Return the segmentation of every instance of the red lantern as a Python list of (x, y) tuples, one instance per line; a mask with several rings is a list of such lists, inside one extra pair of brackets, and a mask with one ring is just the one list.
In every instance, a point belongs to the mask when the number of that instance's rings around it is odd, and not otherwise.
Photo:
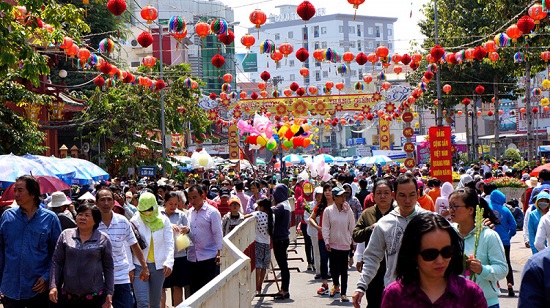
[(401, 60), (402, 56), (396, 53), (394, 53), (391, 58), (391, 60), (394, 64), (398, 64)]
[(403, 65), (408, 65), (412, 60), (412, 58), (407, 54), (403, 54), (401, 57), (401, 63), (405, 64)]
[(302, 96), (306, 93), (306, 90), (302, 87), (301, 87), (296, 90), (296, 94), (301, 97)]
[(223, 75), (222, 80), (223, 78), (224, 83), (229, 83), (231, 82), (233, 78), (232, 74), (228, 73), (227, 73)]
[(152, 24), (153, 21), (158, 18), (158, 13), (157, 9), (151, 6), (152, 5), (148, 5), (141, 9), (141, 17), (147, 21), (147, 24)]
[(101, 72), (108, 75), (112, 68), (112, 65), (108, 62), (104, 61), (99, 64), (99, 67), (98, 67)]
[(376, 48), (376, 54), (379, 58), (383, 58), (387, 57), (389, 53), (389, 49), (385, 46), (380, 46)]
[(156, 63), (156, 59), (152, 56), (147, 56), (142, 59), (142, 64), (147, 67), (150, 68), (154, 67)]
[(365, 53), (361, 52), (356, 55), (355, 60), (356, 61), (358, 65), (363, 65), (368, 61), (367, 59), (367, 55)]
[(470, 61), (474, 59), (474, 50), (473, 48), (469, 48), (465, 50), (464, 55), (467, 61)]
[(73, 44), (70, 48), (66, 49), (65, 48), (65, 53), (72, 58), (78, 55), (79, 49), (79, 47), (75, 44)]
[(521, 37), (523, 33), (520, 30), (517, 26), (516, 24), (513, 24), (509, 26), (506, 31), (506, 35), (511, 38), (513, 42), (517, 42), (517, 39)]
[(98, 87), (102, 87), (105, 83), (105, 81), (103, 77), (101, 76), (97, 76), (94, 80), (94, 84)]
[(318, 88), (314, 86), (309, 86), (308, 89), (308, 93), (309, 91), (310, 95), (316, 95), (318, 92)]
[(291, 96), (293, 91), (289, 89), (285, 89), (283, 92), (283, 93), (286, 97), (290, 97)]
[(117, 16), (119, 16), (126, 10), (127, 6), (125, 0), (109, 0), (106, 5), (108, 10), (114, 15)]
[(260, 78), (266, 82), (271, 78), (270, 73), (266, 71), (264, 71), (260, 74)]
[(256, 92), (252, 92), (250, 96), (251, 99), (256, 100), (258, 98), (258, 94)]
[(414, 54), (412, 56), (412, 62), (417, 62), (417, 63), (421, 61), (422, 59), (422, 55), (418, 53)]
[(541, 59), (545, 61), (546, 62), (548, 62), (550, 59), (550, 51), (543, 51), (541, 54)]
[(495, 113), (491, 110), (489, 110), (487, 114), (489, 116), (493, 116), (494, 114)]
[(298, 90), (299, 86), (298, 83), (294, 82), (292, 82), (289, 87), (292, 92), (296, 92), (294, 91)]
[(198, 22), (195, 26), (195, 32), (201, 39), (202, 40), (207, 36), (210, 34), (210, 25), (205, 22)]
[(480, 46), (476, 47), (473, 53), (474, 58), (475, 58), (479, 61), (481, 61), (486, 57), (487, 53), (486, 49), (484, 47)]
[(366, 115), (366, 119), (370, 121), (372, 121), (374, 118), (373, 114), (369, 113)]
[(309, 20), (315, 15), (316, 11), (315, 7), (308, 1), (304, 1), (300, 4), (299, 4), (296, 10), (297, 14), (305, 21)]
[(526, 112), (526, 108), (522, 108), (524, 107), (520, 108), (520, 113), (525, 114)]
[(313, 53), (313, 57), (319, 62), (325, 61), (324, 60), (325, 56), (324, 55), (324, 50), (322, 49), (316, 49)]
[(436, 62), (440, 60), (443, 56), (445, 52), (444, 48), (439, 45), (436, 45), (431, 49), (430, 54), (435, 60)]
[(489, 56), (489, 59), (493, 62), (497, 61), (499, 58), (499, 54), (496, 52), (490, 52), (488, 58)]
[(401, 73), (403, 69), (402, 68), (401, 66), (395, 65), (393, 69), (394, 73), (399, 74)]
[(481, 111), (477, 111), (477, 115), (478, 117), (482, 115), (482, 112)]
[(541, 4), (537, 3), (535, 4), (529, 8), (528, 12), (529, 16), (533, 19), (536, 25), (540, 24), (540, 21), (544, 19), (547, 15), (547, 11), (545, 10)]
[(249, 34), (246, 34), (241, 37), (241, 44), (247, 48), (245, 49), (250, 49), (250, 47), (254, 45), (255, 41), (255, 39), (253, 35)]
[(217, 54), (213, 56), (211, 60), (212, 65), (216, 67), (217, 68), (221, 68), (225, 63), (225, 59), (221, 54)]
[(537, 107), (533, 107), (532, 110), (532, 112), (536, 114), (537, 112), (538, 114), (539, 110)]
[(209, 97), (211, 100), (215, 100), (217, 97), (217, 95), (213, 92), (211, 92), (209, 96)]
[(266, 22), (267, 18), (266, 14), (259, 9), (255, 9), (249, 16), (249, 21), (250, 19), (251, 23), (255, 24), (258, 29)]
[(91, 56), (91, 52), (88, 49), (84, 48), (80, 48), (78, 52), (78, 57), (83, 63), (87, 62), (90, 56)]
[(359, 6), (360, 5), (364, 3), (366, 1), (364, 0), (348, 0), (348, 3), (353, 5), (353, 8), (357, 10)]
[(501, 117), (502, 116), (504, 112), (503, 110), (499, 110), (498, 113)]
[(143, 31), (137, 38), (137, 40), (140, 45), (145, 48), (149, 47), (153, 42), (153, 38), (152, 36), (149, 32)]
[(68, 37), (64, 37), (63, 43), (60, 44), (60, 48), (64, 49), (68, 49), (69, 48), (74, 44), (72, 38)]
[(291, 43), (285, 42), (286, 43), (282, 43), (279, 47), (279, 51), (286, 57), (293, 52), (293, 47)]
[(344, 89), (345, 86), (343, 82), (340, 82), (335, 84), (336, 89), (340, 91)]
[(305, 62), (309, 57), (309, 53), (308, 50), (302, 47), (297, 50), (295, 54), (296, 58), (301, 62)]
[(366, 75), (363, 77), (363, 81), (368, 84), (370, 84), (373, 80), (373, 79), (372, 75)]
[(457, 110), (457, 115), (460, 116), (462, 116), (463, 113), (460, 109), (458, 112)]
[(547, 113), (548, 113), (549, 110), (550, 112), (550, 107), (548, 106), (544, 106), (543, 109), (544, 112)]
[(265, 91), (261, 91), (260, 93), (260, 95), (262, 98), (266, 98), (268, 96), (268, 92), (264, 90)]
[(409, 65), (412, 70), (415, 71), (418, 69), (419, 65), (419, 63), (417, 62), (411, 62), (410, 65)]
[(379, 57), (374, 53), (369, 53), (371, 54), (367, 55), (367, 61), (368, 61), (372, 64), (374, 65), (377, 61), (378, 63)]
[(452, 89), (451, 85), (447, 84), (445, 84), (442, 89), (443, 89), (443, 91), (447, 94), (449, 94), (450, 93)]
[(330, 90), (334, 87), (334, 83), (332, 81), (328, 81), (325, 83), (325, 87)]
[(157, 90), (161, 90), (166, 87), (166, 83), (162, 80), (160, 79), (156, 81), (155, 88)]
[(281, 51), (277, 50), (274, 51), (274, 52), (270, 54), (271, 59), (276, 63), (278, 63), (283, 57), (283, 53)]
[(268, 85), (264, 82), (260, 82), (259, 84), (258, 82), (258, 88), (261, 90), (266, 90), (267, 86)]
[(381, 88), (382, 86), (382, 89), (386, 90), (386, 91), (390, 89), (391, 87), (391, 83), (390, 83), (386, 81), (387, 82), (382, 83)]
[(475, 91), (478, 95), (482, 95), (484, 93), (485, 89), (482, 85), (478, 85), (475, 89)]
[(429, 81), (433, 79), (434, 75), (431, 71), (426, 71), (423, 76)]
[(517, 25), (518, 29), (524, 34), (529, 34), (534, 29), (535, 25), (535, 24), (534, 20), (530, 17), (526, 15), (524, 15), (518, 20)]
[(346, 51), (342, 56), (343, 61), (349, 64), (354, 60), (355, 56), (352, 52), (348, 51)]
[(228, 29), (227, 32), (222, 33), (217, 35), (219, 41), (225, 45), (229, 45), (234, 42), (235, 37), (234, 32), (230, 29)]
[(305, 79), (309, 74), (309, 69), (305, 67), (302, 67), (299, 72), (301, 76), (302, 75)]
[(464, 98), (462, 101), (462, 105), (463, 103), (466, 107), (467, 106), (471, 103), (471, 100), (468, 98)]
[(247, 95), (247, 93), (243, 91), (244, 92), (241, 92), (239, 96), (240, 96), (240, 99), (246, 99)]

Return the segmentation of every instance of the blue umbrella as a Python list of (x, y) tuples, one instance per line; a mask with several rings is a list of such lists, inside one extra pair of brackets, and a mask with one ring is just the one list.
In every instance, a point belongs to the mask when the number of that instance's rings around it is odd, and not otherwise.
[(76, 174), (76, 170), (75, 168), (63, 163), (57, 158), (53, 156), (49, 157), (45, 156), (28, 154), (24, 154), (23, 158), (27, 158), (39, 163), (50, 171), (52, 171), (58, 178), (62, 179), (65, 183), (70, 183), (70, 179), (74, 178)]
[(368, 157), (365, 164), (365, 165), (369, 166), (376, 165), (380, 164), (382, 166), (386, 165), (388, 163), (393, 162), (390, 158), (384, 155), (375, 155), (371, 157)]
[(35, 175), (39, 175), (56, 176), (53, 172), (49, 170), (42, 165), (32, 160), (11, 154), (5, 155), (0, 155), (0, 189), (4, 189), (8, 187), (16, 181), (17, 177), (30, 174)]
[(325, 162), (326, 163), (333, 163), (335, 162), (335, 158), (333, 156), (326, 154), (321, 154), (317, 156), (321, 156)]
[(293, 164), (298, 164), (303, 163), (305, 162), (303, 158), (301, 156), (294, 154), (290, 154), (282, 158), (284, 162), (289, 162)]
[(94, 180), (91, 175), (88, 174), (85, 169), (77, 168), (71, 164), (70, 165), (66, 159), (63, 159), (57, 158), (53, 156), (52, 157), (48, 158), (58, 164), (62, 164), (74, 169), (75, 173), (71, 178), (67, 179), (63, 179), (64, 182), (70, 185), (72, 184), (79, 185), (93, 185), (94, 181)]
[(59, 159), (63, 162), (72, 166), (77, 170), (77, 174), (72, 182), (74, 183), (80, 180), (74, 180), (79, 178), (79, 175), (82, 176), (82, 174), (86, 175), (94, 181), (99, 181), (108, 180), (110, 175), (98, 166), (86, 160), (76, 158), (72, 158), (68, 157), (69, 158)]

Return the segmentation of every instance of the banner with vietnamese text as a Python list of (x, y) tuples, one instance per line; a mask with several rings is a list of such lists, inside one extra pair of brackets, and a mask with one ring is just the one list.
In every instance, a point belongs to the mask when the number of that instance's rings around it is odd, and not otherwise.
[(452, 183), (452, 160), (451, 137), (451, 126), (435, 126), (429, 128), (430, 161), (430, 176), (437, 178), (442, 182), (448, 182)]

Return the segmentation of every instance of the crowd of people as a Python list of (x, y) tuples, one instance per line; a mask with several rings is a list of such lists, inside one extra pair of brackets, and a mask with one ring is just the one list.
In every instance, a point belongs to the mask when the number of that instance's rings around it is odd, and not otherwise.
[[(414, 302), (420, 307), (499, 307), (500, 280), (507, 279), (508, 296), (515, 296), (510, 254), (510, 240), (518, 230), (524, 229), (526, 247), (530, 247), (535, 255), (527, 264), (520, 288), (519, 305), (549, 304), (545, 297), (532, 295), (550, 282), (541, 274), (550, 261), (550, 249), (545, 249), (550, 235), (550, 218), (546, 215), (550, 206), (550, 170), (542, 170), (537, 178), (528, 176), (528, 170), (516, 173), (508, 168), (485, 168), (487, 161), (480, 166), (455, 166), (461, 177), (457, 185), (427, 177), (429, 166), (409, 171), (378, 166), (372, 169), (349, 166), (332, 166), (332, 181), (320, 183), (298, 168), (291, 170), (289, 179), (268, 173), (252, 175), (246, 172), (209, 173), (199, 182), (195, 176), (189, 176), (183, 184), (167, 179), (131, 180), (114, 178), (110, 183), (103, 182), (71, 192), (56, 192), (48, 196), (41, 195), (38, 180), (31, 176), (20, 176), (14, 184), (15, 205), (4, 209), (0, 222), (0, 290), (4, 307), (43, 307), (47, 301), (53, 307), (175, 307), (210, 282), (219, 273), (223, 238), (249, 217), (256, 221), (255, 253), (256, 293), (263, 293), (263, 281), (270, 269), (272, 250), (280, 272), (281, 286), (274, 300), (290, 299), (291, 279), (287, 256), (291, 231), (303, 237), (308, 269), (320, 283), (317, 295), (339, 297), (342, 302), (349, 302), (348, 294), (352, 294), (353, 304), (358, 308), (365, 296), (369, 307), (392, 307)], [(509, 200), (492, 182), (483, 180), (500, 176), (517, 176), (529, 186), (521, 200)], [(354, 265), (361, 276), (349, 293), (348, 272)], [(189, 246), (184, 248), (177, 245), (180, 236), (189, 239)], [(172, 303), (167, 303), (166, 292), (170, 292)]]

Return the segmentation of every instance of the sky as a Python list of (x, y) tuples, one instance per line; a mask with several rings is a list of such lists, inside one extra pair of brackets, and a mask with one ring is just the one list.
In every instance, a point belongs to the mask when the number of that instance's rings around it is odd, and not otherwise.
[[(393, 17), (398, 19), (394, 26), (395, 38), (395, 52), (402, 54), (408, 52), (410, 48), (410, 40), (422, 41), (423, 37), (420, 33), (420, 29), (417, 25), (418, 21), (425, 17), (419, 12), (423, 4), (429, 2), (429, 0), (367, 0), (357, 9), (357, 15)], [(247, 29), (252, 26), (249, 20), (249, 15), (254, 9), (259, 8), (269, 16), (269, 13), (278, 14), (279, 10), (275, 6), (286, 4), (300, 4), (302, 0), (219, 0), (223, 3), (233, 8), (235, 15), (235, 20), (240, 21), (240, 25), (236, 29), (236, 37), (238, 38), (247, 33)], [(345, 0), (309, 0), (317, 8), (326, 8), (326, 15), (335, 13), (354, 14), (353, 6)], [(237, 43), (237, 48), (241, 45)]]

